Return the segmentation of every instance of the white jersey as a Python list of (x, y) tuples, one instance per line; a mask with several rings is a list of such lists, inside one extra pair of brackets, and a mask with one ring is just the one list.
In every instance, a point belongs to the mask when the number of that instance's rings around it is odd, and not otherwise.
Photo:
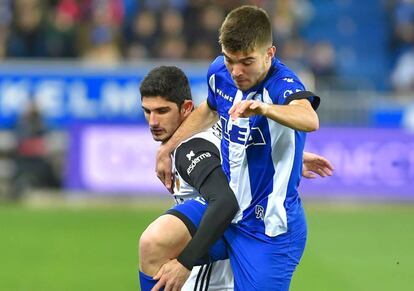
[[(190, 275), (190, 276), (182, 288), (183, 291), (204, 290), (215, 290), (219, 291), (234, 290), (234, 284), (233, 273), (231, 269), (229, 260), (228, 259), (200, 266), (194, 266)], [(173, 154), (173, 172), (175, 176), (174, 189), (174, 198), (177, 204), (183, 203), (186, 199), (202, 199), (198, 190), (193, 186), (188, 183), (182, 178), (183, 173), (179, 173), (177, 164), (181, 162), (175, 159), (176, 154), (180, 149), (179, 145)], [(196, 138), (201, 143), (207, 142), (211, 145), (212, 142), (219, 152), (220, 146), (220, 139), (221, 133), (219, 127), (213, 125), (213, 128), (195, 135), (183, 142), (187, 142)], [(208, 157), (195, 157), (193, 151), (182, 155), (192, 161), (187, 168), (187, 173), (191, 171), (197, 164), (199, 160)]]

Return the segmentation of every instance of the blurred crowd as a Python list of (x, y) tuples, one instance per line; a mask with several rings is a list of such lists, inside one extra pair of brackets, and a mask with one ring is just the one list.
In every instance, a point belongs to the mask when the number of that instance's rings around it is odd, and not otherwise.
[(253, 0), (247, 1), (231, 0), (62, 0), (1, 0), (0, 5), (0, 58), (76, 58), (106, 62), (122, 60), (134, 60), (147, 58), (188, 59), (212, 60), (220, 51), (218, 40), (218, 30), (227, 12), (234, 8), (243, 4), (255, 4), (265, 8), (270, 13), (279, 50), (279, 56), (290, 59), (294, 63), (306, 63), (319, 74), (330, 74), (334, 67), (334, 50), (326, 43), (316, 44), (314, 49), (307, 49), (299, 31), (313, 15), (312, 7), (308, 0)]
[(391, 21), (392, 41), (392, 55), (395, 56), (395, 66), (392, 75), (392, 83), (397, 92), (414, 92), (414, 0), (390, 0)]
[[(333, 45), (326, 40), (309, 44), (301, 34), (302, 28), (309, 24), (312, 17), (317, 17), (310, 0), (129, 0), (0, 0), (0, 58), (75, 58), (103, 62), (115, 62), (121, 60), (136, 60), (150, 58), (212, 60), (220, 51), (218, 40), (218, 30), (227, 12), (234, 8), (243, 4), (254, 4), (265, 8), (270, 14), (278, 50), (278, 56), (292, 66), (297, 66), (310, 72), (309, 76), (333, 78), (336, 73), (337, 56)], [(392, 85), (397, 91), (414, 90), (414, 0), (387, 0), (387, 12), (390, 16), (391, 43), (390, 48), (394, 57), (390, 70), (392, 71)]]
[(0, 5), (0, 53), (1, 57), (17, 58), (21, 57), (66, 58), (76, 57), (85, 58), (103, 58), (107, 60), (137, 58), (212, 59), (219, 51), (217, 40), (218, 30), (227, 12), (241, 4), (256, 4), (267, 8), (272, 14), (278, 40), (282, 41), (296, 37), (297, 29), (309, 15), (309, 2), (304, 0), (299, 1), (285, 0), (280, 1), (262, 0), (241, 1), (237, 0), (140, 0), (14, 0), (1, 0)]

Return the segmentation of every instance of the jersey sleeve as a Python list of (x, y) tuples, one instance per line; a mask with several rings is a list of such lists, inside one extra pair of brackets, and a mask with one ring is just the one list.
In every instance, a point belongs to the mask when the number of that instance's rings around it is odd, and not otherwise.
[(306, 91), (304, 85), (295, 77), (285, 77), (276, 80), (269, 88), (269, 95), (271, 99), (273, 104), (282, 105), (286, 105), (295, 100), (304, 99), (308, 99), (315, 111), (317, 109), (320, 103), (320, 97), (316, 95), (309, 91)]
[(199, 190), (201, 186), (209, 174), (216, 168), (221, 166), (221, 162), (219, 150), (214, 144), (207, 140), (202, 138), (194, 138), (183, 143), (177, 148), (175, 156), (175, 166), (181, 177), (188, 183)]
[(217, 102), (215, 96), (215, 75), (213, 72), (213, 65), (211, 65), (208, 71), (207, 76), (208, 94), (207, 99), (207, 103), (211, 110), (217, 111)]

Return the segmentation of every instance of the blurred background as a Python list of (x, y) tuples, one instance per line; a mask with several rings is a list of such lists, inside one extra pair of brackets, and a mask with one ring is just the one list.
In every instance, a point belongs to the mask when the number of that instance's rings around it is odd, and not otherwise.
[(414, 238), (414, 24), (414, 0), (260, 0), (250, 1), (228, 0), (0, 0), (0, 233), (0, 290), (138, 290), (136, 240), (147, 224), (169, 207), (172, 201), (154, 174), (154, 157), (158, 146), (149, 134), (141, 108), (138, 86), (147, 72), (157, 65), (177, 65), (188, 74), (196, 104), (206, 98), (206, 73), (209, 63), (220, 53), (218, 30), (226, 14), (232, 9), (243, 4), (253, 4), (265, 8), (271, 18), (278, 58), (295, 70), (309, 89), (318, 93), (322, 98), (319, 114), (322, 129), (308, 136), (307, 150), (324, 155), (331, 160), (335, 168), (334, 177), (301, 182), (301, 194), (308, 212), (310, 237), (304, 259), (291, 290), (407, 290), (413, 286), (414, 252), (409, 244)]

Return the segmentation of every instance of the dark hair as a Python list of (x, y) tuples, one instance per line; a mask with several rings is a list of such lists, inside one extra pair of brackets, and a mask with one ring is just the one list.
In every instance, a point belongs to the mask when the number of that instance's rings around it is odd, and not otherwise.
[(256, 48), (266, 45), (272, 46), (272, 35), (271, 22), (266, 11), (258, 7), (245, 5), (235, 9), (230, 12), (225, 19), (220, 29), (219, 42), (223, 48), (232, 52), (240, 52), (249, 53)]
[(140, 87), (141, 101), (143, 97), (155, 97), (159, 96), (164, 98), (168, 101), (173, 102), (177, 104), (179, 109), (185, 100), (192, 100), (191, 92), (189, 83), (188, 79), (182, 70), (177, 67), (173, 66), (160, 66), (151, 70), (141, 83)]

